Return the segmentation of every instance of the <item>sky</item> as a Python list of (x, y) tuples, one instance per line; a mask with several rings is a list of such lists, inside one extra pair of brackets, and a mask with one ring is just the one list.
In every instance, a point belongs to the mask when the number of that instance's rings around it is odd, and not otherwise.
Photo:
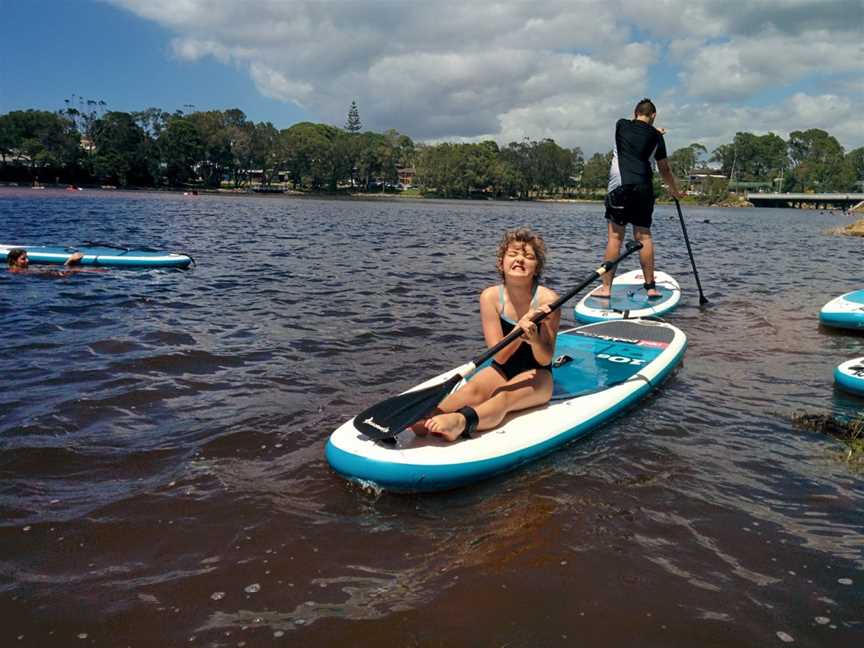
[(134, 111), (153, 106), (169, 111), (240, 108), (250, 120), (285, 128), (302, 120), (344, 126), (351, 102), (356, 100), (364, 130), (397, 130), (420, 142), (470, 142), (492, 139), (503, 145), (519, 140), (551, 138), (564, 147), (580, 147), (586, 155), (610, 150), (615, 120), (629, 116), (641, 97), (652, 97), (658, 109), (656, 125), (665, 127), (669, 151), (698, 142), (710, 150), (732, 141), (736, 132), (788, 134), (793, 131), (819, 127), (836, 137), (847, 151), (864, 145), (864, 0), (520, 0), (511, 2), (423, 0), (0, 0), (0, 114), (21, 109), (57, 110), (82, 99), (104, 100), (110, 110)]

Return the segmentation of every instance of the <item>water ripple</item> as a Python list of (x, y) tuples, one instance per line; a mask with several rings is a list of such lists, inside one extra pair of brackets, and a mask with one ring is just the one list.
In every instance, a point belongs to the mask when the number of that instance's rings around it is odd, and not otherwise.
[[(581, 441), (518, 472), (452, 493), (399, 497), (344, 482), (329, 471), (322, 452), (328, 433), (361, 408), (461, 363), (483, 349), (476, 302), (483, 287), (497, 280), (493, 256), (502, 230), (526, 223), (542, 232), (549, 243), (548, 284), (565, 291), (597, 266), (606, 237), (600, 205), (437, 201), (353, 201), (84, 192), (71, 198), (50, 191), (0, 190), (3, 240), (29, 243), (110, 239), (190, 252), (199, 262), (189, 271), (121, 270), (49, 280), (0, 273), (0, 344), (5, 351), (0, 378), (0, 610), (10, 627), (0, 642), (55, 646), (84, 632), (97, 643), (256, 645), (287, 635), (306, 645), (356, 644), (355, 622), (392, 644), (563, 645), (578, 634), (594, 645), (650, 644), (766, 645), (783, 632), (808, 646), (849, 644), (862, 626), (858, 593), (864, 572), (861, 476), (839, 459), (837, 442), (794, 427), (794, 412), (855, 414), (864, 402), (833, 390), (832, 367), (860, 351), (862, 337), (819, 328), (817, 310), (832, 296), (864, 285), (859, 240), (830, 237), (825, 231), (850, 219), (838, 214), (785, 210), (686, 209), (688, 229), (709, 305), (701, 310), (675, 210), (658, 206), (655, 229), (660, 267), (679, 278), (686, 296), (669, 320), (689, 334), (689, 347), (682, 365), (651, 398)], [(439, 620), (459, 618), (471, 608), (474, 632)], [(425, 621), (433, 615), (437, 634), (426, 634)], [(572, 310), (565, 306), (564, 326), (573, 325)]]

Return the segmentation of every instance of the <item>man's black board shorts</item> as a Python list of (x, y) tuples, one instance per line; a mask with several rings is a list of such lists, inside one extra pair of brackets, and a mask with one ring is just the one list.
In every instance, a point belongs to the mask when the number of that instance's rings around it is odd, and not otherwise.
[(606, 209), (605, 218), (618, 225), (632, 224), (639, 227), (650, 228), (652, 224), (652, 217), (655, 199), (652, 184), (625, 184), (617, 187), (606, 195), (605, 203)]

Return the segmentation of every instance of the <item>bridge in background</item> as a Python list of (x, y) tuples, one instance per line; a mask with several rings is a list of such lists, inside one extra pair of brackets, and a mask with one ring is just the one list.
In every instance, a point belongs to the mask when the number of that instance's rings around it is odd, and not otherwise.
[(806, 206), (816, 208), (837, 208), (847, 210), (864, 203), (864, 193), (822, 193), (818, 194), (802, 193), (747, 193), (747, 200), (756, 207), (799, 207)]

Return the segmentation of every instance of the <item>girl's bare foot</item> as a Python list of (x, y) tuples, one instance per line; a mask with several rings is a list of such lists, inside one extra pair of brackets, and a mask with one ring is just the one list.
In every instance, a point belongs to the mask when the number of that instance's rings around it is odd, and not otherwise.
[(423, 418), (408, 427), (418, 436), (425, 436), (428, 432), (427, 423), (431, 417), (442, 413), (441, 408), (435, 407), (428, 418)]
[(610, 298), (610, 291), (606, 290), (606, 289), (601, 287), (592, 292), (591, 296), (599, 298)]
[(426, 427), (428, 431), (451, 442), (457, 440), (464, 430), (467, 423), (465, 416), (458, 412), (451, 412), (438, 415), (426, 421)]

